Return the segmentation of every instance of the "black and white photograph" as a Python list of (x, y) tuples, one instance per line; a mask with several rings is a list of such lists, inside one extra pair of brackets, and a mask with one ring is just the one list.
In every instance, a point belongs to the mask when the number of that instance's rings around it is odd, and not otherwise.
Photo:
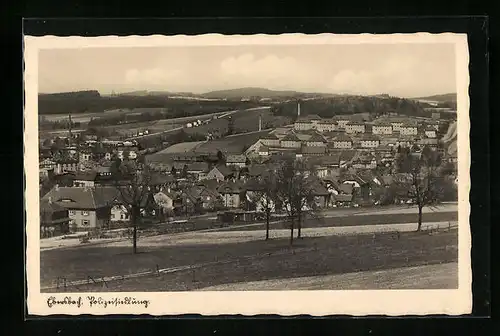
[(358, 35), (304, 34), (233, 36), (211, 34), (195, 36), (77, 37), (25, 37), (25, 144), (26, 172), (28, 308), (36, 314), (175, 314), (190, 313), (213, 314), (386, 314), (468, 313), (471, 308), (471, 284), (469, 214), (469, 118), (467, 38), (461, 34), (439, 34)]

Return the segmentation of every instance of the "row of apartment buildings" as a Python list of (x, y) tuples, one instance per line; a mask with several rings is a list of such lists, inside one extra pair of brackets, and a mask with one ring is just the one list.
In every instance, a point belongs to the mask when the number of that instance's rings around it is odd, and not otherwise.
[(375, 135), (390, 135), (394, 134), (407, 135), (417, 135), (420, 133), (430, 138), (435, 138), (439, 126), (439, 122), (435, 120), (429, 120), (419, 125), (416, 119), (411, 118), (391, 117), (384, 117), (370, 121), (361, 120), (355, 116), (338, 116), (328, 119), (324, 119), (316, 115), (310, 115), (296, 121), (293, 126), (296, 131), (303, 131), (316, 130), (321, 133), (326, 132), (343, 131), (348, 134), (371, 133)]

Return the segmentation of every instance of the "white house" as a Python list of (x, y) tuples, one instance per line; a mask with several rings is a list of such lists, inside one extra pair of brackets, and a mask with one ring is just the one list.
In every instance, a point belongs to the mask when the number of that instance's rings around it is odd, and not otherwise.
[(316, 130), (320, 132), (328, 132), (335, 131), (336, 129), (336, 123), (335, 121), (330, 119), (331, 120), (325, 120), (319, 121), (316, 125)]
[(403, 124), (405, 125), (401, 125), (399, 129), (401, 135), (417, 135), (418, 133), (418, 127), (415, 125)]
[(300, 131), (313, 129), (314, 126), (312, 121), (308, 119), (302, 118), (303, 119), (298, 119), (294, 124), (294, 129)]
[(436, 138), (437, 136), (437, 132), (435, 128), (431, 126), (427, 126), (424, 131), (425, 136), (428, 138)]
[(333, 148), (342, 149), (348, 149), (352, 148), (353, 141), (352, 140), (350, 137), (344, 134), (342, 134), (338, 136), (333, 140)]
[(123, 205), (115, 205), (111, 207), (110, 214), (110, 219), (112, 222), (121, 221), (130, 221), (130, 216), (125, 206)]
[(372, 128), (372, 133), (376, 135), (389, 135), (393, 133), (393, 126), (390, 124), (374, 124)]
[(348, 134), (365, 133), (365, 124), (362, 123), (350, 122), (345, 125), (345, 132)]
[(367, 134), (360, 140), (360, 144), (362, 148), (376, 148), (380, 146), (380, 139), (375, 135), (371, 135)]
[(157, 205), (164, 211), (169, 211), (173, 209), (173, 204), (174, 198), (173, 194), (171, 194), (169, 189), (165, 190), (167, 191), (161, 190), (153, 196), (154, 199)]

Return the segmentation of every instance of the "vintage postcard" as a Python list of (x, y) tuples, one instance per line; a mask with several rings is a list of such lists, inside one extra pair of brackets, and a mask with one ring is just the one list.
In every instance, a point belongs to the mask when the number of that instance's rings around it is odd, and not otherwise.
[(469, 211), (470, 166), (468, 74), (469, 53), (466, 34), (409, 34), (373, 35), (298, 34), (231, 36), (216, 34), (181, 36), (25, 37), (25, 165), (27, 306), (30, 315), (123, 314), (176, 315), (264, 314), (293, 315), (387, 315), (468, 314), (472, 308)]

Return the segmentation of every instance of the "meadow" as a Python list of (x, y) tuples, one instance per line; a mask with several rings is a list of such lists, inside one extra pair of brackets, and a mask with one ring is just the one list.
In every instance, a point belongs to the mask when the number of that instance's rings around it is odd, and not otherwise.
[[(53, 285), (56, 278), (63, 276), (70, 280), (94, 278), (105, 276), (126, 275), (136, 272), (153, 271), (157, 269), (179, 267), (190, 265), (190, 269), (182, 269), (172, 272), (95, 284), (91, 282), (75, 287), (68, 287), (66, 291), (109, 291), (113, 292), (144, 291), (174, 291), (197, 290), (212, 286), (273, 279), (289, 279), (301, 277), (342, 274), (365, 271), (387, 270), (404, 267), (453, 263), (458, 261), (458, 231), (453, 229), (430, 235), (426, 232), (412, 232), (402, 233), (397, 237), (391, 233), (347, 235), (303, 238), (295, 242), (291, 249), (287, 238), (221, 244), (141, 247), (141, 253), (133, 255), (129, 247), (104, 246), (68, 249), (61, 251), (41, 251), (41, 287)], [(43, 290), (49, 292), (63, 292), (64, 288)], [(393, 279), (393, 288), (398, 288), (397, 279)], [(330, 289), (327, 284), (321, 289)], [(453, 288), (453, 283), (446, 288)], [(331, 284), (330, 290), (336, 285)]]

